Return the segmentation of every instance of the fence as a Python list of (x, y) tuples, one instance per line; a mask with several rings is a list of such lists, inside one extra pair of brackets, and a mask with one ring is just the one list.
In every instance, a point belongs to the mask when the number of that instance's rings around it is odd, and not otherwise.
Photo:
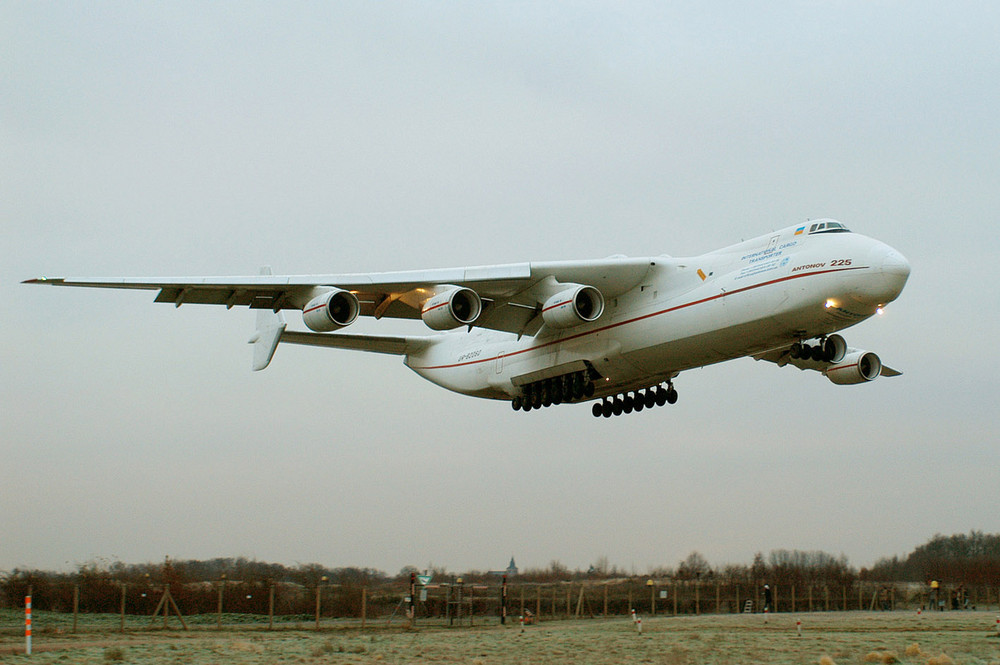
[[(185, 623), (180, 613), (196, 626), (220, 628), (237, 624), (265, 628), (288, 626), (319, 629), (337, 626), (481, 625), (525, 615), (530, 622), (629, 615), (632, 609), (644, 615), (664, 616), (752, 612), (763, 612), (764, 594), (763, 585), (701, 581), (627, 580), (548, 583), (503, 583), (492, 581), (480, 584), (451, 583), (408, 586), (397, 583), (374, 586), (319, 584), (311, 587), (287, 583), (221, 581), (190, 584), (115, 583), (109, 580), (85, 584), (57, 583), (36, 585), (32, 591), (34, 612), (56, 612), (60, 629), (75, 632), (99, 624), (105, 630), (117, 616), (117, 628), (123, 631)], [(1000, 586), (941, 587), (934, 598), (924, 585), (857, 582), (850, 584), (771, 584), (771, 612), (801, 612), (870, 610), (1000, 608)], [(11, 583), (7, 594), (19, 599), (28, 594), (28, 584)], [(5, 621), (0, 627), (6, 632), (19, 630), (18, 621)], [(19, 606), (8, 598), (1, 604), (11, 609)], [(36, 629), (45, 630), (44, 621), (36, 619)]]

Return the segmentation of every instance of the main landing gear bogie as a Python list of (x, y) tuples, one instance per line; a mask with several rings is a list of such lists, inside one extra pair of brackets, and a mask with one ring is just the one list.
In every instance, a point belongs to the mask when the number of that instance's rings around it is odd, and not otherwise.
[(511, 402), (512, 408), (518, 410), (528, 411), (572, 401), (576, 401), (592, 397), (595, 391), (594, 381), (583, 371), (573, 373), (540, 381), (523, 386), (523, 393), (514, 397)]
[(667, 404), (675, 404), (678, 399), (678, 394), (672, 383), (668, 383), (666, 389), (661, 385), (654, 387), (650, 387), (642, 391), (637, 390), (632, 393), (626, 393), (613, 397), (605, 397), (603, 401), (593, 405), (592, 410), (593, 417), (602, 417), (606, 418), (640, 411)]

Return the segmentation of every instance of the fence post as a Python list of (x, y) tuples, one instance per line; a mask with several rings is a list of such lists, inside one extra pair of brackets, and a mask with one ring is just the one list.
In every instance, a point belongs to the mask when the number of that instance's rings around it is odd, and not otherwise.
[(678, 611), (678, 600), (677, 583), (675, 580), (672, 584), (673, 598), (673, 615), (677, 617)]
[(791, 594), (791, 611), (793, 614), (796, 610), (796, 592), (795, 585), (792, 583), (790, 592)]
[(367, 586), (362, 587), (361, 612), (361, 628), (364, 629), (366, 624)]
[(650, 612), (651, 616), (655, 616), (656, 610), (655, 603), (656, 587), (652, 580), (649, 580), (647, 583), (650, 589), (650, 594), (651, 608)]
[(537, 594), (536, 601), (536, 609), (535, 618), (536, 622), (541, 622), (541, 603), (542, 591), (540, 585), (536, 587)]
[(608, 588), (607, 584), (604, 585), (603, 602), (603, 616), (606, 618), (608, 614)]
[(225, 581), (225, 574), (221, 574), (220, 581), (218, 587), (217, 612), (217, 629), (221, 629), (221, 616), (223, 609), (223, 601)]
[(126, 600), (126, 596), (127, 584), (123, 582), (121, 585), (121, 590), (122, 592), (121, 597), (120, 628), (120, 632), (123, 633), (125, 632), (125, 620)]
[(826, 584), (824, 587), (825, 607), (825, 611), (828, 612), (830, 611), (830, 601), (829, 588)]
[(275, 590), (273, 581), (271, 581), (269, 585), (269, 622), (268, 629), (271, 630), (273, 629), (274, 610)]
[(78, 625), (79, 601), (79, 585), (74, 583), (73, 590), (73, 625), (72, 632), (76, 634)]

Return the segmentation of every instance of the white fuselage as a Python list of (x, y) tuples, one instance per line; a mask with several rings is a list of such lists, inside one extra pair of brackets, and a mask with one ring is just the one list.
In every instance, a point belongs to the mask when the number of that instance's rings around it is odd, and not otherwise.
[(595, 389), (598, 396), (645, 388), (673, 378), (680, 371), (779, 348), (804, 339), (831, 334), (865, 320), (899, 295), (910, 270), (903, 256), (882, 242), (850, 232), (810, 233), (795, 226), (693, 258), (650, 257), (648, 273), (638, 286), (608, 301), (600, 319), (568, 329), (542, 331), (532, 337), (475, 328), (438, 335), (422, 352), (406, 356), (406, 364), (421, 376), (456, 393), (505, 400), (516, 394), (525, 377), (545, 378), (546, 371), (585, 362), (601, 373)]

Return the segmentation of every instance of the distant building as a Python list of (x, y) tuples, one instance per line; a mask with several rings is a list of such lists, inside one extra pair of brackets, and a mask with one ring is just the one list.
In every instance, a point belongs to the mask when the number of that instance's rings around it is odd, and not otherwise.
[(515, 562), (513, 555), (508, 566), (505, 570), (498, 570), (488, 571), (488, 574), (500, 576), (504, 575), (508, 576), (518, 575), (518, 569)]

